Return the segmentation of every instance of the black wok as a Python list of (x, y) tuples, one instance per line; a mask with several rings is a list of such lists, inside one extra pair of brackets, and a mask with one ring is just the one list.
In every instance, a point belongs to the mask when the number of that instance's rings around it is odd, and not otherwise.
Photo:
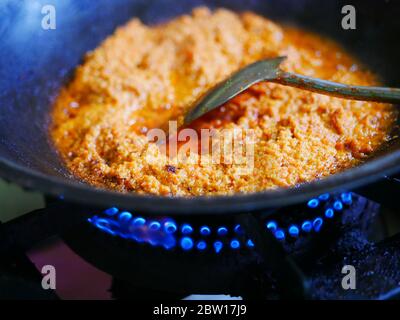
[[(11, 1), (3, 0), (0, 5), (0, 176), (25, 187), (41, 191), (49, 195), (62, 195), (68, 201), (96, 206), (116, 206), (153, 214), (176, 213), (203, 213), (208, 214), (242, 212), (251, 212), (298, 202), (325, 192), (347, 188), (353, 188), (368, 184), (400, 169), (400, 139), (394, 140), (373, 158), (360, 166), (324, 179), (293, 188), (244, 195), (185, 198), (171, 198), (118, 193), (97, 189), (77, 180), (65, 169), (48, 138), (49, 112), (52, 102), (60, 87), (68, 81), (75, 66), (80, 63), (85, 52), (94, 48), (118, 26), (135, 16), (147, 23), (158, 23), (191, 10), (194, 6), (225, 7), (238, 11), (251, 10), (281, 22), (293, 23), (327, 35), (339, 41), (374, 71), (378, 73), (387, 85), (400, 87), (400, 45), (398, 38), (400, 31), (400, 1), (351, 1), (357, 11), (357, 30), (345, 30), (341, 29), (341, 8), (348, 2), (319, 0), (161, 0), (79, 0)], [(46, 4), (54, 4), (56, 9), (56, 30), (43, 30), (41, 26), (41, 7)]]

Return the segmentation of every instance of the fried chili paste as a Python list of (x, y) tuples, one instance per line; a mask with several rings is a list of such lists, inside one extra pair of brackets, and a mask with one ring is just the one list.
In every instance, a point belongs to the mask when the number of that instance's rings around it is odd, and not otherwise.
[[(150, 129), (164, 126), (168, 121), (182, 115), (193, 102), (208, 89), (240, 68), (260, 59), (288, 56), (282, 68), (287, 71), (348, 84), (363, 85), (374, 85), (378, 83), (371, 73), (361, 68), (357, 61), (331, 40), (291, 27), (284, 27), (251, 12), (239, 14), (223, 9), (212, 12), (205, 8), (197, 8), (189, 15), (185, 15), (160, 25), (148, 26), (135, 19), (118, 29), (95, 50), (87, 54), (84, 63), (76, 69), (74, 78), (60, 93), (55, 103), (51, 133), (54, 144), (71, 172), (81, 179), (96, 186), (126, 192), (187, 196), (252, 192), (281, 187), (289, 187), (333, 174), (358, 164), (379, 148), (388, 138), (396, 117), (395, 111), (391, 105), (334, 98), (272, 83), (264, 82), (254, 86), (193, 124), (196, 128), (215, 128), (219, 130), (250, 129), (254, 130), (254, 168), (246, 174), (239, 170), (240, 165), (225, 163), (206, 165), (199, 162), (166, 164), (165, 155), (156, 143), (150, 142), (146, 134)], [(200, 155), (192, 152), (189, 156), (195, 159)]]

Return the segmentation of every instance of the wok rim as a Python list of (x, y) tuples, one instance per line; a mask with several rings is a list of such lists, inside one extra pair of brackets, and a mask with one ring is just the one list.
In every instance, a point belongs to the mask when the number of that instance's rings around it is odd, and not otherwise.
[(68, 181), (54, 176), (47, 175), (15, 163), (0, 156), (0, 176), (9, 182), (13, 182), (26, 189), (58, 197), (62, 195), (64, 200), (72, 203), (93, 206), (93, 208), (114, 206), (125, 209), (137, 211), (144, 214), (153, 214), (157, 215), (168, 214), (234, 214), (260, 211), (276, 207), (286, 206), (304, 201), (323, 193), (344, 190), (350, 190), (375, 181), (383, 177), (400, 171), (400, 149), (379, 158), (368, 161), (358, 166), (330, 176), (294, 187), (243, 194), (185, 197), (171, 197), (130, 193), (123, 193), (105, 189), (97, 188), (86, 183), (72, 180)]

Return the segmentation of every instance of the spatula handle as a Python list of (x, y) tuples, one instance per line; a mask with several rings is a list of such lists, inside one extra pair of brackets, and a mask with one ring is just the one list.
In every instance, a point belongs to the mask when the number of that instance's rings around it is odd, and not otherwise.
[(330, 81), (318, 79), (289, 72), (280, 71), (277, 78), (273, 82), (319, 93), (337, 97), (355, 100), (391, 103), (400, 103), (400, 89), (396, 88), (363, 86), (357, 86), (347, 85)]

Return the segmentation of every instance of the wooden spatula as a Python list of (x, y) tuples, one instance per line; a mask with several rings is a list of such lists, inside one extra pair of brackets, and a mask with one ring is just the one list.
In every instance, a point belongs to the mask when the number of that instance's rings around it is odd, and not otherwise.
[(238, 71), (225, 80), (216, 85), (200, 98), (188, 111), (184, 116), (182, 125), (186, 126), (196, 119), (226, 102), (241, 93), (252, 85), (262, 81), (269, 81), (331, 96), (355, 100), (395, 103), (400, 103), (400, 89), (396, 88), (361, 86), (354, 86), (323, 80), (283, 71), (278, 67), (287, 57), (277, 57), (279, 58), (267, 59), (258, 61), (243, 68)]

